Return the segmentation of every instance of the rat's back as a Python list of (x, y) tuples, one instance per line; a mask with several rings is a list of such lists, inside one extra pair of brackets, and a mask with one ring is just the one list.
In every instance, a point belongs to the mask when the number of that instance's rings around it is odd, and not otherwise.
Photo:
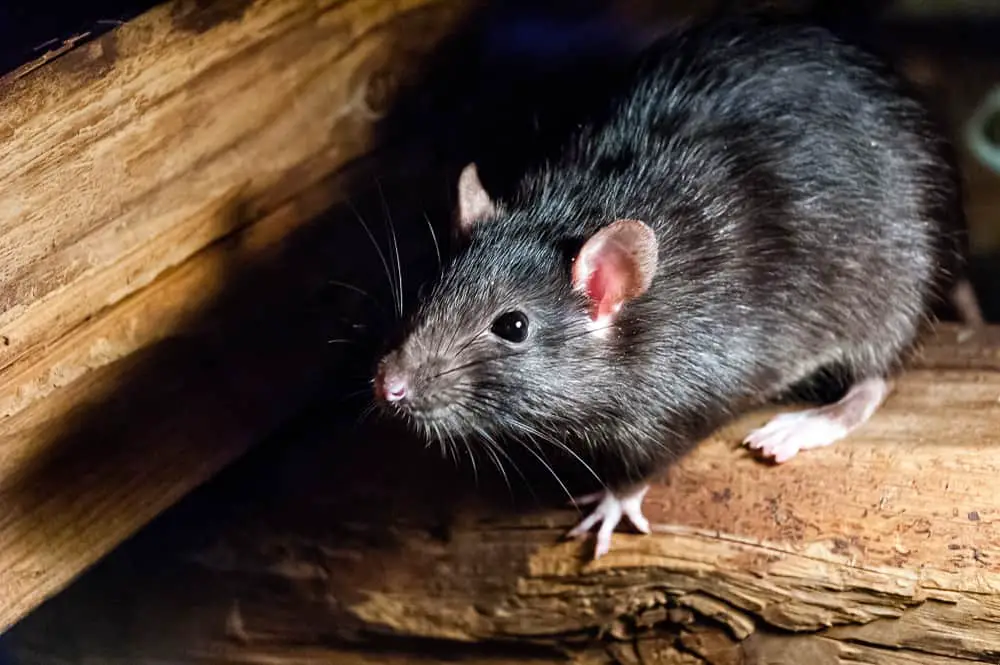
[(782, 388), (812, 372), (816, 364), (837, 365), (850, 376), (887, 373), (914, 338), (951, 258), (949, 240), (961, 221), (961, 196), (947, 145), (925, 110), (884, 63), (818, 27), (740, 18), (710, 22), (664, 38), (648, 51), (604, 120), (582, 130), (577, 140), (541, 176), (526, 179), (525, 207), (550, 217), (566, 233), (585, 236), (610, 218), (643, 219), (656, 230), (662, 259), (647, 297), (637, 300), (623, 317), (646, 329), (659, 358), (682, 352), (694, 336), (713, 346), (724, 335), (729, 361), (719, 363), (720, 380), (743, 384), (748, 392)]

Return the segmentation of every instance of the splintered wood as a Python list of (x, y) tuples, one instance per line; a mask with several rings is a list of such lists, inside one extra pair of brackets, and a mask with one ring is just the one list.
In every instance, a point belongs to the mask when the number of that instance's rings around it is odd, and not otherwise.
[[(160, 512), (235, 458), (299, 404), (304, 368), (267, 379), (273, 386), (289, 380), (285, 394), (233, 397), (241, 380), (221, 369), (215, 377), (174, 377), (173, 388), (148, 380), (144, 400), (156, 417), (127, 431), (95, 423), (88, 437), (73, 433), (103, 410), (109, 421), (124, 422), (134, 407), (101, 405), (110, 398), (143, 392), (131, 377), (146, 373), (136, 353), (183, 339), (184, 328), (201, 325), (201, 312), (219, 301), (241, 271), (270, 260), (285, 237), (343, 196), (330, 175), (372, 148), (372, 123), (383, 111), (387, 92), (421, 48), (436, 42), (456, 8), (436, 8), (430, 0), (321, 2), (282, 0), (204, 4), (179, 0), (161, 6), (103, 36), (41, 64), (33, 63), (0, 80), (0, 379), (0, 629), (5, 628)], [(41, 470), (54, 455), (91, 446), (77, 470), (58, 479)], [(237, 405), (249, 415), (231, 427)], [(292, 362), (267, 358), (277, 366), (294, 367)]]
[[(55, 626), (66, 626), (67, 648), (107, 663), (120, 644), (131, 644), (136, 663), (177, 662), (252, 663), (340, 662), (374, 647), (392, 664), (395, 651), (438, 649), (442, 660), (460, 656), (470, 662), (542, 661), (587, 664), (682, 663), (692, 665), (888, 665), (994, 663), (1000, 654), (1000, 492), (1000, 327), (972, 336), (958, 327), (942, 326), (881, 411), (852, 438), (777, 466), (759, 462), (738, 446), (743, 434), (775, 411), (753, 413), (710, 437), (648, 493), (647, 515), (657, 526), (652, 536), (616, 533), (610, 555), (591, 562), (591, 544), (560, 540), (577, 517), (573, 510), (512, 508), (508, 498), (459, 484), (469, 469), (454, 471), (401, 434), (389, 438), (369, 429), (246, 470), (222, 491), (231, 498), (269, 493), (226, 521), (206, 520), (207, 533), (157, 558), (148, 553), (190, 525), (199, 505), (142, 546), (145, 571), (114, 557), (11, 633), (18, 650), (44, 664), (60, 652), (44, 642)], [(128, 616), (143, 616), (142, 628)]]

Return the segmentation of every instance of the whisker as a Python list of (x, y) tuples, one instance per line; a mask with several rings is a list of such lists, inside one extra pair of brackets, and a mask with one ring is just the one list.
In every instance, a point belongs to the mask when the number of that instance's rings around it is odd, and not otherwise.
[[(441, 455), (444, 459), (448, 459), (446, 444), (447, 442), (444, 433), (440, 433), (435, 437), (440, 447)], [(436, 433), (439, 430), (435, 429)]]
[[(540, 440), (552, 445), (566, 453), (573, 458), (581, 465), (600, 483), (602, 487), (606, 487), (606, 483), (588, 462), (563, 441), (559, 440), (555, 434), (545, 432), (540, 428), (518, 420), (513, 420), (512, 425), (536, 442)], [(487, 418), (491, 414), (481, 407), (481, 403), (489, 404), (496, 410), (506, 410), (507, 406), (502, 402), (490, 395), (468, 390), (465, 397), (469, 400), (468, 408)]]
[(543, 441), (550, 443), (567, 453), (578, 461), (600, 484), (606, 488), (605, 482), (587, 462), (564, 442), (560, 441), (556, 438), (528, 425), (515, 421), (515, 425), (525, 431), (532, 433)]
[(438, 269), (439, 272), (443, 270), (443, 265), (440, 247), (437, 237), (432, 224), (428, 216), (425, 211), (423, 216), (431, 235), (437, 257)]
[(572, 501), (574, 497), (565, 484), (547, 461), (537, 452), (531, 447), (521, 442), (523, 447), (529, 452), (546, 468), (563, 490), (568, 498)]
[(501, 461), (494, 451), (495, 442), (483, 428), (471, 422), (469, 424), (482, 440), (484, 444), (484, 451), (490, 456), (499, 472), (500, 472), (507, 487), (513, 497), (513, 490), (508, 478), (506, 471), (503, 467)]
[(500, 360), (524, 353), (521, 351), (514, 351), (507, 353), (478, 359), (454, 368), (449, 369), (439, 373), (432, 377), (432, 379), (436, 379), (452, 373), (467, 369), (479, 365)]
[(369, 386), (340, 396), (340, 401), (347, 401), (354, 397), (371, 392)]
[(436, 423), (427, 423), (422, 426), (422, 430), (424, 434), (425, 442), (425, 450), (429, 448), (433, 443), (437, 443), (440, 449), (440, 455), (445, 458), (443, 438)]
[(330, 344), (344, 343), (349, 344), (358, 344), (359, 342), (358, 340), (342, 338), (327, 339), (327, 343)]
[(362, 411), (358, 417), (355, 422), (354, 429), (359, 428), (363, 423), (377, 408), (377, 404), (373, 399)]
[(395, 286), (386, 258), (368, 225), (363, 218), (360, 213), (350, 201), (346, 201), (346, 204), (353, 213), (367, 235), (376, 251), (383, 266), (394, 302), (398, 308), (402, 297), (396, 295)]
[[(486, 326), (473, 335), (460, 347), (451, 354), (456, 357), (457, 357), (483, 334), (490, 328)], [(453, 336), (447, 348), (451, 348), (457, 336), (457, 331), (458, 327), (456, 325), (456, 332)]]
[(445, 432), (447, 439), (448, 444), (449, 456), (457, 467), (458, 460), (456, 450), (457, 445), (452, 434), (449, 432)]
[(437, 433), (437, 427), (435, 423), (428, 423), (421, 428), (425, 441), (424, 448), (427, 449), (435, 442), (441, 440)]
[(479, 479), (478, 470), (473, 449), (468, 440), (464, 435), (461, 439), (472, 466), (474, 479), (474, 483), (477, 488), (479, 487)]
[[(489, 328), (485, 327), (469, 337), (469, 340), (457, 351), (453, 351), (452, 355), (457, 357), (461, 352), (477, 339), (484, 332)], [(459, 326), (454, 326), (454, 329), (450, 338), (445, 346), (445, 349), (451, 350), (454, 346), (459, 334), (460, 330)]]
[[(487, 453), (491, 455), (507, 486), (511, 497), (515, 497), (509, 478), (497, 454), (501, 455), (509, 462), (511, 466), (524, 482), (525, 486), (537, 503), (539, 502), (539, 498), (532, 488), (527, 478), (519, 467), (496, 439), (480, 426), (470, 423), (482, 439), (487, 447)], [(472, 402), (469, 406), (470, 410), (481, 415), (486, 415), (485, 410), (479, 405)]]
[(496, 446), (496, 450), (510, 463), (512, 467), (524, 482), (524, 486), (531, 494), (537, 504), (539, 502), (539, 498), (531, 486), (523, 472), (499, 443)]
[(394, 224), (386, 198), (379, 178), (375, 177), (376, 184), (380, 197), (387, 228), (391, 236), (392, 248), (395, 254), (396, 264), (396, 271), (398, 279), (398, 292), (399, 296), (398, 307), (398, 314), (401, 319), (404, 313), (403, 294), (403, 281), (397, 236), (395, 231)]
[[(563, 489), (569, 495), (568, 490), (558, 475), (550, 465), (536, 452), (530, 446), (525, 445), (523, 441), (519, 441), (549, 472), (556, 480)], [(519, 475), (527, 482), (527, 480), (518, 468)], [(504, 451), (504, 456), (513, 463), (510, 457)], [(529, 491), (532, 491), (532, 495), (537, 499), (537, 495), (531, 490), (529, 485)], [(490, 440), (496, 442), (491, 437)], [(502, 447), (498, 449), (502, 451)]]
[(328, 280), (328, 284), (341, 287), (355, 292), (370, 299), (384, 314), (386, 312), (383, 304), (369, 292), (354, 285), (336, 280)]
[[(459, 334), (460, 330), (459, 326), (454, 326), (452, 333), (448, 340), (447, 344), (443, 346), (446, 350), (451, 351), (455, 344)], [(478, 337), (478, 333), (470, 337), (470, 341), (469, 343)], [(452, 356), (457, 356), (457, 353), (452, 352)]]

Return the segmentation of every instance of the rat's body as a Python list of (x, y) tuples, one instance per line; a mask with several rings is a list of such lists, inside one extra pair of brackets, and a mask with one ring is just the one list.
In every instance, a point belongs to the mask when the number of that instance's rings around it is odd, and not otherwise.
[(459, 233), (463, 246), (412, 320), (406, 341), (382, 361), (376, 386), (379, 396), (429, 436), (535, 440), (540, 445), (565, 446), (595, 466), (610, 491), (591, 497), (599, 506), (573, 533), (582, 534), (602, 520), (597, 554), (607, 551), (611, 532), (624, 512), (640, 530), (649, 530), (639, 507), (649, 478), (728, 420), (822, 370), (834, 370), (851, 387), (839, 403), (778, 417), (746, 440), (780, 463), (800, 450), (830, 444), (865, 422), (889, 393), (891, 376), (923, 325), (955, 257), (953, 234), (962, 226), (960, 191), (947, 146), (920, 105), (908, 97), (885, 67), (819, 28), (772, 25), (740, 19), (717, 22), (671, 36), (654, 45), (605, 120), (583, 129), (559, 158), (523, 176), (518, 197), (491, 202), (471, 165), (460, 177)]

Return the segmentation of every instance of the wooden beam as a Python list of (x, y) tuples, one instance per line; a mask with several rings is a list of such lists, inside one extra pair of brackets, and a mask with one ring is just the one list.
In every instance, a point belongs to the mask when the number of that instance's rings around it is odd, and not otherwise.
[(232, 312), (242, 306), (244, 324), (266, 328), (265, 308), (294, 318), (297, 294), (316, 285), (303, 283), (302, 269), (290, 280), (274, 266), (287, 257), (288, 240), (335, 202), (344, 200), (352, 175), (343, 168), (374, 147), (373, 126), (418, 55), (435, 44), (466, 6), (429, 0), (314, 2), (303, 0), (265, 0), (207, 5), (178, 1), (161, 6), (91, 42), (0, 79), (0, 358), (0, 631), (8, 627), (164, 509), (241, 454), (297, 407), (322, 376), (314, 340), (283, 348), (280, 328), (271, 344), (230, 337), (237, 329)]
[[(354, 648), (505, 657), (518, 644), (524, 658), (582, 663), (654, 663), (777, 665), (787, 663), (898, 665), (992, 663), (1000, 651), (1000, 552), (996, 482), (1000, 469), (1000, 326), (972, 338), (959, 328), (943, 326), (881, 412), (853, 438), (779, 466), (763, 465), (737, 446), (742, 434), (775, 410), (751, 414), (714, 434), (649, 492), (647, 514), (657, 526), (653, 536), (616, 533), (611, 554), (595, 563), (589, 560), (590, 545), (559, 540), (577, 516), (573, 511), (513, 504), (480, 469), (481, 488), (471, 488), (469, 469), (454, 471), (400, 434), (375, 439), (376, 430), (335, 434), (304, 425), (317, 445), (295, 444), (291, 433), (262, 458), (180, 511), (118, 560), (113, 557), (11, 633), (14, 655), (32, 653), (37, 663), (58, 662), (67, 648), (82, 657), (110, 662), (126, 648), (135, 663), (308, 663), (305, 652)], [(206, 515), (223, 497), (243, 507)], [(67, 647), (44, 646), (58, 626)]]

